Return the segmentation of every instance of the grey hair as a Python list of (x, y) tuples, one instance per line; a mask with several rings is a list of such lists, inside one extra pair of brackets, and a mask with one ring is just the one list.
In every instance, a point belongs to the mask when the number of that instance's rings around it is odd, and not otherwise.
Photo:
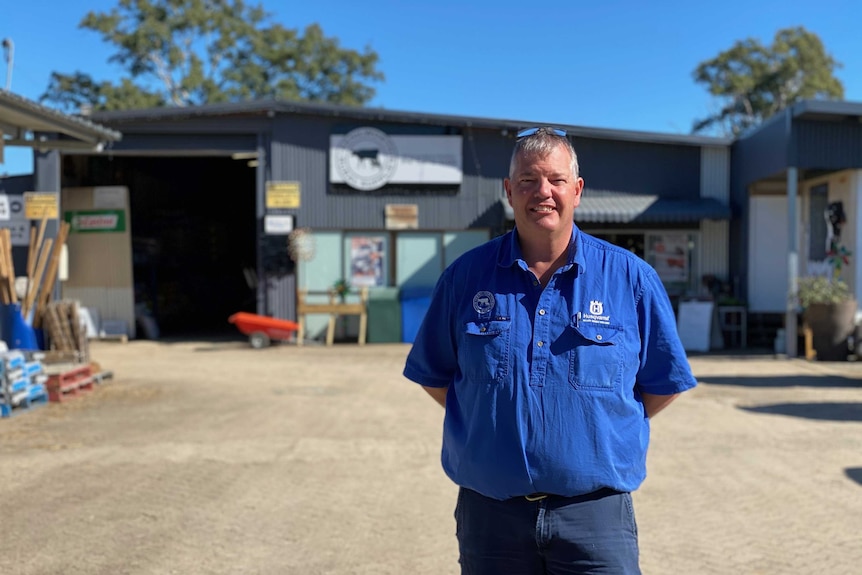
[(517, 157), (522, 156), (535, 156), (543, 158), (552, 153), (558, 146), (563, 145), (568, 151), (571, 157), (571, 171), (575, 178), (579, 177), (579, 166), (576, 152), (568, 137), (559, 135), (554, 132), (554, 128), (548, 127), (541, 127), (533, 134), (518, 139), (512, 153), (509, 170), (509, 177), (513, 179)]

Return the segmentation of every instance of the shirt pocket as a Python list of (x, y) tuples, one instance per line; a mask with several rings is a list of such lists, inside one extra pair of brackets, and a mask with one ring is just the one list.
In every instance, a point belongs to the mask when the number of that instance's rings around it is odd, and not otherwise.
[(604, 391), (613, 391), (619, 388), (622, 376), (623, 358), (623, 326), (596, 324), (585, 324), (581, 321), (578, 326), (573, 322), (572, 327), (575, 333), (575, 342), (570, 354), (570, 370), (569, 377), (571, 385), (576, 389)]
[(474, 382), (503, 382), (509, 377), (509, 361), (511, 325), (511, 319), (500, 319), (481, 322), (468, 322), (465, 326), (463, 353), (460, 354), (459, 363), (465, 379)]

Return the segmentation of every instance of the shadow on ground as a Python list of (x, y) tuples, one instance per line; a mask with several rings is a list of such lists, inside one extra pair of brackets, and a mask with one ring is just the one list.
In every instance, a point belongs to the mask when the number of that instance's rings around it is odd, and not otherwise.
[[(202, 332), (188, 332), (180, 334), (173, 334), (161, 337), (156, 341), (160, 344), (169, 346), (174, 345), (196, 344), (194, 348), (194, 352), (215, 352), (233, 349), (251, 348), (248, 337), (236, 331), (219, 331), (214, 330)], [(274, 342), (274, 345), (282, 343), (280, 342)]]
[(787, 403), (746, 407), (739, 407), (745, 411), (764, 414), (783, 415), (817, 420), (840, 421), (851, 421), (862, 422), (862, 403), (856, 402), (825, 402), (823, 403)]
[(862, 379), (830, 375), (819, 376), (815, 375), (796, 375), (792, 376), (737, 376), (733, 377), (709, 376), (698, 378), (699, 383), (710, 385), (730, 385), (748, 387), (805, 387), (828, 388), (847, 388), (851, 387), (862, 389)]
[(844, 473), (852, 480), (861, 485), (862, 485), (862, 468), (856, 467), (858, 468), (847, 468)]

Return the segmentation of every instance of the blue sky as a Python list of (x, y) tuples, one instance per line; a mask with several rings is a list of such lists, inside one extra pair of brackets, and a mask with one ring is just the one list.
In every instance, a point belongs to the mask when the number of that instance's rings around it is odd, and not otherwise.
[[(778, 29), (799, 25), (819, 35), (829, 53), (844, 66), (835, 75), (844, 83), (846, 100), (862, 101), (862, 3), (857, 0), (725, 0), (719, 3), (688, 0), (611, 0), (587, 2), (580, 0), (477, 0), (472, 2), (384, 0), (263, 0), (262, 5), (284, 26), (300, 29), (317, 21), (328, 36), (336, 36), (344, 47), (359, 49), (369, 46), (380, 55), (380, 68), (386, 76), (370, 105), (400, 110), (508, 119), (534, 123), (561, 124), (687, 134), (694, 120), (709, 115), (715, 104), (705, 89), (692, 81), (692, 72), (699, 63), (715, 56), (740, 39), (753, 37), (768, 45)], [(77, 27), (88, 10), (106, 11), (117, 4), (115, 0), (0, 0), (0, 38), (12, 38), (15, 47), (11, 91), (36, 100), (45, 91), (51, 71), (88, 73), (98, 80), (118, 78), (123, 71), (107, 62), (113, 47), (102, 42), (97, 34)], [(30, 150), (7, 147), (5, 164), (0, 164), (0, 174), (30, 173), (32, 167)], [(0, 60), (0, 86), (6, 86), (7, 65)]]

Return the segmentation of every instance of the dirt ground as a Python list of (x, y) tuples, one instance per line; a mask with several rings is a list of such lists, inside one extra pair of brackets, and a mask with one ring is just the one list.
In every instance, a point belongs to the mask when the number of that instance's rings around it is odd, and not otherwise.
[[(128, 343), (92, 342), (92, 357), (115, 375), (86, 395), (0, 420), (0, 574), (381, 574), (442, 575), (458, 573), (453, 513), (456, 491), (439, 466), (442, 409), (400, 375), (408, 345), (277, 346), (254, 351), (243, 341), (164, 343), (137, 341)], [(763, 358), (693, 357), (692, 364), (702, 384), (655, 419), (647, 482), (635, 495), (645, 574), (762, 574), (859, 573), (862, 549), (862, 363), (821, 364)]]

